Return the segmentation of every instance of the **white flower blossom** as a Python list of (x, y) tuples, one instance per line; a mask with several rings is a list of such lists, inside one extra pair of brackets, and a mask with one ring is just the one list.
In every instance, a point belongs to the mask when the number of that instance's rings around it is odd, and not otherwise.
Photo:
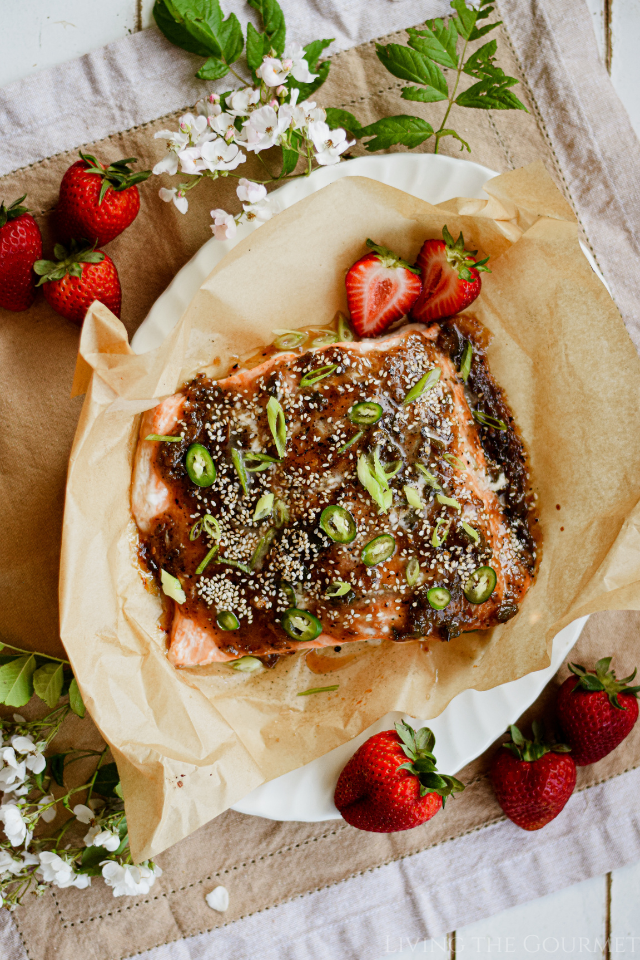
[(278, 143), (283, 133), (287, 130), (289, 119), (285, 114), (280, 118), (273, 106), (265, 105), (251, 113), (248, 120), (243, 124), (243, 133), (246, 138), (246, 148), (257, 153)]
[(9, 851), (5, 849), (0, 849), (0, 878), (4, 878), (9, 874), (17, 875), (27, 866), (40, 863), (38, 856), (27, 852), (23, 853), (22, 857), (17, 859), (13, 857)]
[(76, 804), (73, 808), (73, 813), (80, 823), (86, 824), (90, 824), (94, 817), (93, 811), (87, 806), (83, 804)]
[(253, 182), (245, 178), (238, 180), (238, 185), (236, 191), (239, 201), (255, 204), (265, 199), (267, 195), (266, 187), (262, 184)]
[(42, 772), (46, 766), (46, 761), (43, 752), (46, 747), (45, 741), (34, 743), (31, 737), (23, 736), (15, 736), (11, 738), (11, 744), (15, 751), (22, 754), (28, 754), (25, 761), (26, 767), (36, 774)]
[(228, 143), (234, 139), (237, 132), (234, 123), (234, 118), (230, 113), (220, 113), (216, 116), (209, 117), (209, 125), (212, 131), (224, 139)]
[(207, 117), (221, 112), (221, 107), (219, 106), (220, 98), (219, 94), (211, 93), (208, 96), (197, 101), (195, 108), (197, 114)]
[(302, 83), (308, 83), (317, 78), (318, 74), (312, 74), (305, 58), (305, 53), (303, 47), (298, 43), (293, 40), (286, 44), (283, 56), (283, 65), (290, 63), (289, 71), (295, 80)]
[[(56, 816), (56, 807), (54, 805), (42, 811), (41, 818), (46, 822), (52, 822)], [(40, 808), (44, 807), (53, 802), (55, 798), (52, 794), (47, 794), (38, 801), (38, 805)]]
[(229, 894), (226, 887), (219, 885), (206, 895), (205, 900), (210, 908), (219, 912), (225, 912), (229, 906)]
[(269, 87), (276, 87), (285, 82), (291, 70), (291, 62), (287, 68), (280, 59), (274, 58), (269, 56), (265, 56), (262, 63), (256, 71), (256, 75)]
[(246, 161), (246, 157), (235, 143), (228, 143), (223, 139), (219, 137), (214, 140), (206, 143), (201, 147), (202, 165), (211, 171), (222, 170), (234, 170), (242, 163)]
[(221, 240), (232, 239), (236, 233), (236, 222), (234, 216), (221, 209), (216, 209), (211, 211), (211, 215), (214, 219), (214, 223), (211, 228), (215, 238)]
[(165, 188), (163, 187), (159, 189), (159, 195), (162, 200), (166, 202), (173, 202), (176, 207), (182, 214), (186, 214), (188, 209), (188, 200), (183, 191), (176, 188)]
[(316, 161), (322, 166), (335, 164), (339, 162), (340, 156), (346, 149), (355, 144), (355, 140), (348, 142), (346, 131), (340, 128), (331, 130), (325, 121), (315, 121), (309, 124), (309, 136), (313, 143), (316, 151)]
[(84, 838), (85, 845), (88, 846), (104, 847), (111, 852), (115, 851), (120, 845), (120, 837), (115, 833), (109, 830), (96, 825), (91, 827)]
[(114, 896), (146, 894), (154, 884), (157, 877), (162, 874), (162, 870), (156, 864), (152, 869), (146, 864), (135, 866), (127, 864), (122, 865), (112, 860), (101, 861), (102, 875), (106, 884), (112, 888)]
[(177, 153), (170, 151), (154, 166), (152, 171), (154, 175), (159, 175), (163, 173), (167, 173), (174, 176), (177, 172), (179, 163)]
[(0, 820), (4, 826), (4, 831), (11, 845), (15, 847), (21, 844), (28, 844), (30, 838), (25, 820), (19, 807), (14, 802), (0, 805)]
[(267, 200), (254, 204), (244, 204), (243, 207), (245, 217), (247, 221), (257, 220), (263, 222), (270, 220), (273, 215), (273, 211)]
[(2, 764), (0, 771), (0, 791), (9, 792), (17, 789), (22, 786), (26, 775), (26, 762), (17, 760), (14, 747), (5, 747), (0, 750), (0, 760)]
[(250, 107), (259, 102), (260, 98), (260, 90), (252, 87), (247, 87), (235, 91), (227, 99), (227, 111), (232, 117), (249, 115)]
[(44, 851), (39, 854), (40, 866), (37, 872), (41, 874), (44, 881), (50, 883), (59, 888), (64, 888), (72, 886), (83, 889), (90, 885), (91, 879), (87, 874), (76, 874), (71, 863), (52, 851)]

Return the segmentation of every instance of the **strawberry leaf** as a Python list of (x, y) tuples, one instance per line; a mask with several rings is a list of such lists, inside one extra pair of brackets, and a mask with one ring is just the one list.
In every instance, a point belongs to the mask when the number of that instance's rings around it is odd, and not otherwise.
[(373, 152), (379, 150), (385, 150), (394, 145), (404, 145), (410, 148), (417, 147), (433, 135), (433, 129), (429, 123), (418, 117), (403, 115), (384, 118), (360, 129), (359, 137), (374, 137), (366, 143), (366, 151)]

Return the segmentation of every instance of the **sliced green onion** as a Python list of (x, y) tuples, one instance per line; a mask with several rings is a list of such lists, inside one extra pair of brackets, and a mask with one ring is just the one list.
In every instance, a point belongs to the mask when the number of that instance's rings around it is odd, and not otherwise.
[(220, 524), (218, 520), (207, 513), (202, 519), (204, 531), (209, 537), (218, 541), (221, 539), (222, 532)]
[(430, 605), (433, 609), (440, 610), (445, 609), (448, 605), (451, 599), (451, 594), (445, 587), (432, 587), (427, 593), (427, 599)]
[(165, 435), (151, 434), (145, 437), (145, 441), (162, 442), (179, 442), (183, 439), (181, 436)]
[(344, 452), (355, 443), (364, 435), (364, 431), (360, 430), (349, 440), (341, 447), (338, 449), (338, 453), (342, 453)]
[(218, 557), (215, 562), (220, 565), (227, 565), (238, 569), (243, 572), (249, 574), (253, 572), (249, 564), (224, 557)]
[(300, 383), (301, 388), (312, 386), (329, 376), (337, 369), (338, 364), (332, 364), (310, 371), (301, 378)]
[(203, 519), (199, 518), (193, 525), (190, 532), (189, 537), (190, 541), (193, 541), (199, 538), (201, 534), (203, 525)]
[(290, 517), (290, 512), (286, 503), (282, 500), (278, 498), (275, 501), (273, 513), (274, 521), (276, 528), (282, 528), (288, 521)]
[(466, 471), (466, 466), (462, 460), (455, 455), (448, 453), (444, 453), (443, 458), (451, 465), (457, 469), (462, 471)]
[(423, 464), (415, 462), (415, 468), (419, 471), (426, 481), (429, 486), (436, 490), (441, 490), (442, 488), (438, 481), (436, 477), (426, 469)]
[(461, 511), (461, 506), (457, 500), (453, 498), (448, 497), (440, 493), (436, 495), (437, 501), (442, 504), (447, 506), (451, 506), (459, 512)]
[(338, 341), (338, 335), (334, 332), (328, 331), (322, 334), (313, 340), (311, 344), (312, 347), (318, 347), (332, 344)]
[(171, 575), (163, 569), (161, 571), (161, 583), (163, 592), (177, 603), (182, 605), (186, 600), (186, 595), (178, 578)]
[(348, 320), (344, 313), (340, 312), (338, 314), (338, 342), (351, 342), (355, 340), (355, 336)]
[(355, 520), (350, 512), (341, 506), (335, 505), (329, 505), (322, 512), (319, 523), (322, 530), (334, 541), (345, 544), (350, 543), (355, 539), (357, 532), (357, 526)]
[(235, 614), (231, 611), (222, 610), (218, 612), (216, 618), (216, 622), (219, 628), (225, 631), (237, 630), (240, 626), (239, 621)]
[(441, 368), (435, 367), (421, 378), (410, 388), (403, 401), (403, 405), (407, 405), (416, 400), (429, 390), (436, 386), (441, 376)]
[(235, 671), (251, 673), (262, 670), (264, 666), (260, 660), (251, 656), (244, 656), (232, 662), (230, 665)]
[(218, 552), (219, 546), (216, 544), (211, 548), (196, 569), (195, 572), (196, 575), (201, 575), (204, 571), (208, 565)]
[(411, 557), (408, 562), (405, 569), (405, 576), (407, 584), (411, 587), (416, 585), (420, 577), (421, 571), (419, 562), (415, 557)]
[(377, 447), (372, 458), (363, 452), (358, 459), (357, 474), (360, 481), (377, 505), (380, 513), (388, 511), (392, 504), (392, 492), (389, 488), (386, 475), (383, 470), (379, 458)]
[(291, 639), (298, 642), (308, 642), (316, 639), (318, 635), (322, 632), (322, 625), (319, 619), (308, 611), (296, 608), (290, 608), (282, 615), (281, 624), (284, 630)]
[(250, 563), (250, 570), (254, 570), (262, 563), (268, 552), (276, 532), (275, 528), (270, 528), (265, 535), (261, 537), (252, 556)]
[(472, 411), (474, 419), (481, 425), (503, 431), (507, 431), (507, 425), (501, 419), (495, 418), (490, 415), (486, 414), (481, 411), (476, 410)]
[(306, 696), (324, 692), (332, 692), (340, 688), (338, 683), (334, 685), (327, 686), (325, 687), (311, 688), (305, 691), (297, 693), (297, 696)]
[(266, 493), (258, 500), (253, 517), (253, 521), (260, 521), (271, 515), (273, 508), (275, 498), (273, 493)]
[[(436, 548), (440, 547), (446, 540), (449, 532), (449, 525), (448, 521), (442, 518), (438, 518), (436, 521), (436, 525), (432, 534), (431, 542), (433, 547)], [(441, 525), (445, 525), (445, 530), (441, 537), (439, 533), (439, 529)]]
[(462, 379), (466, 384), (470, 373), (473, 350), (471, 342), (467, 341), (464, 348), (459, 372)]
[(231, 458), (239, 479), (243, 490), (245, 494), (248, 494), (248, 478), (243, 456), (241, 452), (236, 448), (232, 448), (231, 453)]
[(390, 463), (383, 464), (383, 470), (387, 480), (392, 478), (399, 473), (402, 468), (403, 464), (403, 460), (397, 460)]
[(278, 464), (283, 462), (279, 459), (260, 452), (248, 451), (244, 454), (245, 461), (256, 462), (259, 464), (253, 467), (246, 467), (247, 473), (261, 472), (267, 469), (273, 464)]
[(278, 589), (285, 594), (289, 603), (294, 607), (296, 603), (296, 596), (295, 591), (292, 585), (289, 581), (283, 579), (278, 582)]
[(471, 526), (464, 521), (461, 524), (463, 529), (472, 540), (477, 543), (479, 542), (480, 538), (476, 530)]
[(417, 489), (406, 484), (403, 488), (408, 504), (416, 510), (421, 510), (424, 506), (424, 504)]
[(464, 594), (467, 600), (474, 604), (480, 604), (486, 602), (490, 597), (495, 589), (497, 581), (497, 576), (495, 570), (488, 566), (481, 566), (474, 571), (466, 582), (463, 589)]
[(283, 329), (272, 331), (278, 335), (274, 341), (274, 345), (280, 350), (292, 350), (302, 345), (308, 338), (308, 334), (300, 331)]
[(329, 585), (325, 591), (325, 595), (330, 598), (338, 598), (347, 595), (352, 589), (351, 584), (343, 581), (334, 581)]
[(348, 414), (349, 420), (353, 423), (367, 425), (372, 425), (379, 421), (383, 414), (383, 409), (381, 405), (375, 402), (368, 401), (364, 401), (355, 404), (350, 410)]
[(396, 543), (394, 537), (389, 534), (382, 534), (375, 538), (365, 545), (361, 553), (361, 557), (366, 566), (374, 566), (387, 560), (395, 553)]
[(287, 436), (286, 424), (284, 412), (281, 405), (275, 397), (270, 397), (267, 406), (267, 415), (269, 425), (279, 457), (283, 458), (285, 455)]

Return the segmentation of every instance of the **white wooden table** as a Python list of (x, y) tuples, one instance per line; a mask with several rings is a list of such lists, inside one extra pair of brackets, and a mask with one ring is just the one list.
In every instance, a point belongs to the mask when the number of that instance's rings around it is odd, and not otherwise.
[[(640, 956), (640, 863), (593, 879), (471, 925), (436, 941), (403, 938), (400, 929), (387, 943), (385, 956), (403, 960), (420, 955), (446, 959), (492, 954), (505, 955), (520, 960), (537, 956), (612, 958), (619, 955)], [(0, 88), (27, 75), (74, 58), (150, 25), (153, 0), (5, 0), (1, 3), (4, 41), (0, 67)], [(640, 0), (585, 0), (592, 15), (601, 58), (606, 63), (616, 89), (629, 114), (636, 133), (640, 134)]]

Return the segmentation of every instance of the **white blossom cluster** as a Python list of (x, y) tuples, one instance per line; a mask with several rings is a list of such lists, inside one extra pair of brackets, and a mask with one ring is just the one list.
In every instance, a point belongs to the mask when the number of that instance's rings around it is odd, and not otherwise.
[[(61, 888), (73, 886), (82, 890), (91, 884), (91, 876), (78, 871), (82, 851), (70, 851), (70, 844), (62, 849), (44, 849), (48, 841), (34, 840), (34, 831), (39, 820), (50, 822), (55, 819), (57, 801), (50, 792), (32, 800), (34, 794), (42, 792), (35, 778), (46, 770), (44, 751), (48, 744), (48, 740), (34, 741), (32, 736), (20, 734), (11, 736), (6, 744), (0, 732), (0, 820), (6, 839), (0, 843), (0, 886), (6, 886), (7, 881), (19, 886), (21, 881), (27, 889), (32, 879), (37, 881), (36, 892), (43, 893), (46, 883)], [(76, 821), (89, 827), (83, 842), (86, 847), (104, 847), (105, 859), (98, 862), (105, 883), (112, 888), (114, 896), (146, 894), (162, 871), (158, 866), (147, 863), (135, 866), (110, 857), (122, 844), (116, 825), (124, 819), (121, 811), (109, 814), (102, 799), (92, 799), (88, 805), (78, 803), (72, 808)], [(15, 721), (25, 729), (28, 725), (24, 718), (16, 714)], [(12, 907), (12, 901), (7, 898), (7, 905)], [(5, 901), (0, 895), (0, 905)]]
[[(248, 152), (256, 154), (275, 146), (297, 151), (307, 164), (307, 174), (314, 164), (325, 166), (339, 163), (342, 154), (356, 141), (348, 141), (346, 130), (329, 128), (324, 109), (309, 100), (298, 103), (299, 89), (285, 86), (290, 77), (301, 83), (308, 83), (317, 77), (310, 72), (301, 44), (291, 42), (286, 46), (282, 59), (266, 55), (256, 72), (261, 85), (243, 87), (226, 96), (223, 109), (219, 95), (213, 93), (196, 105), (196, 113), (187, 113), (180, 118), (178, 132), (163, 130), (154, 135), (167, 141), (168, 153), (153, 169), (154, 174), (187, 174), (197, 179), (176, 188), (160, 188), (159, 195), (165, 202), (172, 202), (183, 215), (188, 209), (187, 192), (203, 177), (240, 176), (232, 173), (246, 161)], [(237, 195), (243, 206), (243, 212), (235, 216), (221, 209), (211, 210), (213, 237), (222, 240), (232, 239), (239, 222), (253, 221), (264, 222), (272, 216), (264, 183), (278, 178), (270, 177), (264, 181), (239, 178)]]

